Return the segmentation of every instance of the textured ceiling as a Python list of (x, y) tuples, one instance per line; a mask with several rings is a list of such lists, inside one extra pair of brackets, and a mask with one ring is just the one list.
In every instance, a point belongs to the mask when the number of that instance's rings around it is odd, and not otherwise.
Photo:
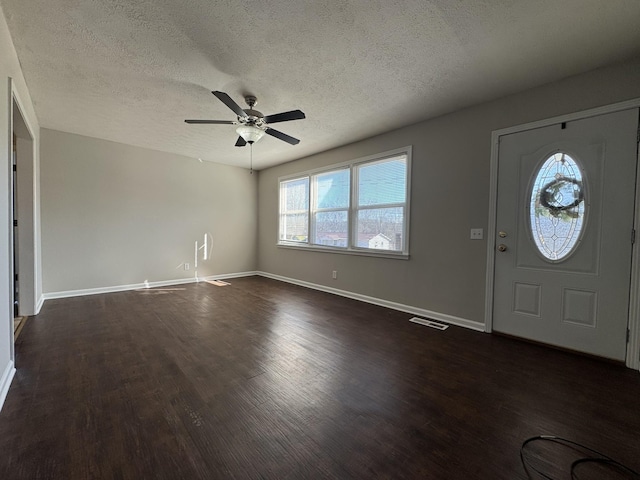
[(212, 89), (226, 92), (244, 108), (244, 94), (257, 95), (257, 108), (266, 115), (301, 108), (307, 119), (277, 124), (275, 128), (302, 140), (296, 147), (267, 136), (254, 145), (254, 167), (263, 168), (345, 144), (418, 121), (621, 60), (640, 54), (640, 0), (258, 0), (0, 0), (6, 17), (41, 126), (233, 165), (248, 167), (249, 149), (233, 147), (237, 136), (231, 125), (185, 125), (184, 118), (235, 120), (235, 115), (210, 93)]

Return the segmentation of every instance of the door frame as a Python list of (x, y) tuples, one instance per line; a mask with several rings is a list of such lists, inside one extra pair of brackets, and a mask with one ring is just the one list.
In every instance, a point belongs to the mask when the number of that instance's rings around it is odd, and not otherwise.
[(17, 140), (16, 153), (18, 181), (17, 217), (20, 221), (18, 240), (18, 271), (20, 282), (20, 307), (19, 316), (32, 316), (38, 313), (37, 308), (37, 286), (39, 273), (37, 269), (37, 257), (39, 250), (36, 240), (38, 228), (37, 195), (36, 139), (33, 128), (24, 112), (23, 104), (12, 82), (10, 107), (11, 111), (10, 127), (11, 135), (16, 134)]
[[(493, 329), (495, 262), (495, 251), (497, 219), (498, 169), (499, 142), (501, 136), (512, 134), (565, 122), (573, 121), (640, 107), (640, 98), (546, 119), (493, 131), (491, 139), (490, 180), (490, 190), (487, 239), (487, 256), (485, 306), (485, 331), (491, 333)], [(626, 366), (636, 370), (640, 370), (640, 237), (633, 243), (630, 288), (630, 296), (628, 326), (629, 330), (629, 341), (627, 345)], [(633, 227), (637, 232), (640, 228), (640, 152), (637, 159), (639, 163), (636, 173), (635, 207)]]
[(16, 215), (21, 216), (25, 234), (19, 237), (18, 253), (30, 254), (19, 259), (19, 273), (22, 278), (29, 280), (21, 283), (21, 290), (28, 301), (20, 305), (20, 315), (32, 316), (38, 313), (36, 300), (38, 279), (37, 260), (39, 254), (36, 241), (38, 228), (37, 194), (37, 143), (33, 128), (24, 112), (23, 104), (13, 82), (12, 78), (8, 77), (8, 140), (8, 161), (6, 167), (9, 172), (9, 183), (8, 187), (9, 203), (9, 230), (10, 234), (8, 238), (9, 270), (9, 318), (8, 327), (10, 331), (10, 358), (14, 365), (16, 361), (15, 357), (13, 320), (14, 316), (14, 300), (13, 283), (15, 274), (13, 260), (14, 251), (13, 240), (14, 231), (13, 227), (14, 215), (12, 206), (13, 190), (13, 135), (19, 123), (23, 133), (17, 138), (24, 140), (23, 147), (23, 162), (21, 166), (19, 157), (17, 163), (22, 172), (18, 171), (18, 183), (22, 187), (23, 207), (28, 207), (19, 211)]

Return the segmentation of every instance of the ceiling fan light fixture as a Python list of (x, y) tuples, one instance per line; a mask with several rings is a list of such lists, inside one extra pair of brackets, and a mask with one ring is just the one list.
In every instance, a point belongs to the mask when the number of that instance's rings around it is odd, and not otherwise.
[(261, 139), (264, 135), (265, 131), (253, 125), (241, 125), (236, 129), (236, 133), (241, 137), (248, 143), (251, 144)]

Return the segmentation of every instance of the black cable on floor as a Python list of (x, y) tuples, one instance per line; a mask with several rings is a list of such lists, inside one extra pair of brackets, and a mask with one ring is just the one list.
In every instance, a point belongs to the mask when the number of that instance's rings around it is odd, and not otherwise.
[(572, 480), (580, 480), (576, 473), (576, 469), (579, 465), (583, 465), (589, 463), (595, 463), (607, 465), (616, 469), (629, 475), (629, 480), (640, 480), (640, 474), (632, 469), (616, 461), (610, 457), (598, 451), (576, 442), (561, 437), (550, 435), (538, 435), (525, 440), (521, 446), (520, 453), (521, 461), (526, 474), (531, 478), (530, 471), (535, 472), (542, 477), (548, 480), (557, 480), (532, 466), (525, 457), (525, 448), (527, 444), (536, 441), (548, 441), (562, 444), (566, 444), (592, 453), (595, 456), (585, 456), (571, 463), (570, 470)]

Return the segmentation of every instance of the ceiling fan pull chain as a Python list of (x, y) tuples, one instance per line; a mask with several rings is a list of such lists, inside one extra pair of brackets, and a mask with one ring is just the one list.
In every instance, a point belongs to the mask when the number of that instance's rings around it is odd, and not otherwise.
[(251, 176), (253, 174), (252, 163), (252, 148), (253, 142), (249, 144), (250, 146), (250, 172)]

